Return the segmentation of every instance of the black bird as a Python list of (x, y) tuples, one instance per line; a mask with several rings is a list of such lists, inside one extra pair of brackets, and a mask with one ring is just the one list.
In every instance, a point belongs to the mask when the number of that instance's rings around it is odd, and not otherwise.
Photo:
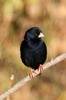
[[(42, 31), (37, 27), (33, 27), (29, 29), (28, 29), (25, 34), (24, 39), (21, 44), (20, 49), (21, 53), (20, 51), (21, 55), (20, 53), (21, 57), (21, 59), (26, 66), (29, 67), (30, 67), (35, 70), (38, 69), (40, 69), (41, 72), (42, 68), (42, 64), (45, 62), (47, 55), (47, 49), (46, 45), (42, 39), (40, 38), (44, 36), (42, 33)], [(31, 71), (30, 76), (32, 76), (32, 72)]]

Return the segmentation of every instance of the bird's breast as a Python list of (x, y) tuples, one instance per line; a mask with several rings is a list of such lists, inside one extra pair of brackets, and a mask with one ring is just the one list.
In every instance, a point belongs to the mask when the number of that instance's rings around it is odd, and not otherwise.
[(28, 51), (32, 51), (33, 52), (40, 49), (43, 45), (44, 42), (42, 41), (38, 41), (40, 42), (32, 43), (27, 43), (27, 44), (26, 48), (30, 50)]

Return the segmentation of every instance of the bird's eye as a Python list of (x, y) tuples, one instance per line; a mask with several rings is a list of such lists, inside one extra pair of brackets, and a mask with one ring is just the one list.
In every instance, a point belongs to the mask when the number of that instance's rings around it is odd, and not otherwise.
[(36, 32), (35, 31), (35, 36), (38, 36)]

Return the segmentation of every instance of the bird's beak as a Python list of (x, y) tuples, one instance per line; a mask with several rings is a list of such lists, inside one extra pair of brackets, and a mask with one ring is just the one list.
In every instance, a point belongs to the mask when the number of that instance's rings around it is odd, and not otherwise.
[(40, 33), (38, 37), (39, 38), (44, 37), (44, 34), (42, 33)]

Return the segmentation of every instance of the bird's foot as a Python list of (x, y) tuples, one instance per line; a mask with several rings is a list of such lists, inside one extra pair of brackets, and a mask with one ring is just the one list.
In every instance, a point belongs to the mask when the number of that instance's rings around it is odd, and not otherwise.
[(34, 76), (34, 74), (36, 74), (35, 70), (31, 70), (29, 74), (30, 78), (33, 78)]
[(43, 71), (43, 66), (40, 64), (39, 68), (38, 68), (41, 74), (42, 69)]

